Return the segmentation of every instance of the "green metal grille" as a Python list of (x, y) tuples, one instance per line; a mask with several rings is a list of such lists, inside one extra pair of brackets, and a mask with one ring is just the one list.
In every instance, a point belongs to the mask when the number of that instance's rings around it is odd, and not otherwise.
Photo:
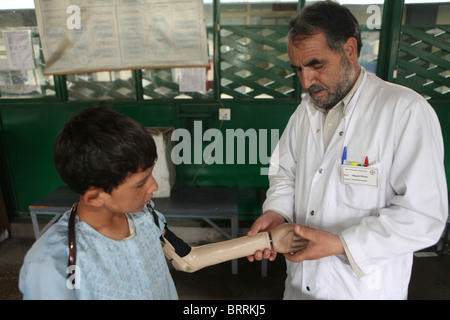
[(399, 47), (397, 67), (397, 75), (393, 82), (409, 87), (422, 95), (429, 100), (450, 100), (450, 25), (434, 25), (436, 26), (424, 27), (403, 26)]
[(292, 98), (295, 92), (294, 73), (291, 68), (287, 52), (287, 40), (288, 26), (280, 25), (245, 26), (221, 26), (220, 39), (220, 78), (221, 82), (220, 89), (222, 98), (243, 99), (265, 98), (269, 99)]
[(120, 71), (99, 72), (79, 74), (73, 74), (67, 75), (67, 90), (68, 88), (69, 101), (100, 100), (107, 100), (111, 99), (116, 100), (136, 100), (136, 87), (132, 72), (128, 70)]
[(205, 99), (214, 97), (212, 88), (210, 88), (205, 92), (192, 92), (180, 93), (179, 88), (178, 69), (174, 68), (175, 69), (155, 69), (143, 70), (142, 79), (143, 79), (142, 83), (143, 89), (144, 99)]

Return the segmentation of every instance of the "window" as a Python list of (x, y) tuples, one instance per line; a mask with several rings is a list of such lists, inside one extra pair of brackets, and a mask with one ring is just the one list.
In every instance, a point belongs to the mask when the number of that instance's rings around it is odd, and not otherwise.
[(207, 31), (208, 50), (209, 60), (209, 67), (205, 68), (199, 68), (198, 72), (204, 72), (205, 82), (205, 89), (201, 91), (191, 92), (180, 92), (180, 76), (181, 72), (180, 68), (152, 69), (142, 70), (142, 78), (143, 96), (144, 100), (157, 99), (214, 99), (214, 93), (213, 83), (214, 79), (214, 42), (213, 19), (213, 4), (211, 0), (204, 0), (205, 13), (205, 19)]
[(403, 24), (399, 47), (396, 72), (394, 74), (394, 82), (398, 83), (413, 89), (424, 96), (427, 100), (434, 99), (444, 99), (450, 95), (450, 85), (448, 79), (450, 75), (449, 67), (450, 55), (448, 48), (450, 36), (448, 20), (450, 21), (450, 3), (424, 3), (424, 1), (418, 1), (406, 0), (403, 15)]
[(77, 74), (70, 74), (66, 76), (67, 80), (67, 89), (69, 97), (69, 101), (96, 100), (107, 100), (111, 99), (118, 100), (136, 100), (136, 87), (132, 71), (130, 70), (123, 70), (121, 71), (111, 71)]
[[(56, 95), (55, 91), (54, 78), (51, 76), (44, 76), (44, 63), (34, 11), (34, 5), (33, 1), (0, 1), (0, 96), (3, 98), (24, 98), (47, 97), (53, 97)], [(4, 34), (11, 31), (24, 31), (29, 33), (29, 40), (24, 39), (31, 42), (31, 52), (34, 65), (32, 69), (26, 66), (18, 67), (18, 70), (11, 70), (8, 62), (6, 50)], [(7, 38), (11, 46), (16, 46), (15, 40), (7, 35)]]
[[(0, 98), (31, 98), (56, 97), (56, 88), (67, 89), (67, 100), (72, 101), (99, 100), (109, 99), (133, 101), (139, 100), (172, 99), (288, 99), (299, 98), (296, 90), (299, 86), (295, 74), (291, 69), (286, 49), (289, 20), (296, 15), (301, 1), (293, 0), (204, 0), (208, 47), (209, 66), (200, 70), (205, 77), (205, 89), (187, 93), (180, 90), (180, 68), (110, 71), (72, 74), (60, 77), (44, 75), (44, 61), (39, 38), (33, 0), (0, 0), (0, 63)], [(407, 32), (410, 28), (419, 28), (425, 35), (448, 43), (448, 29), (435, 27), (440, 24), (448, 24), (450, 3), (443, 1), (433, 1), (405, 0), (403, 37), (402, 43), (425, 54), (425, 57), (400, 47), (399, 64), (396, 81), (411, 87), (420, 83), (420, 88), (428, 91), (427, 96), (448, 94), (448, 69), (432, 59), (449, 61), (448, 53), (436, 44), (425, 42), (417, 43), (418, 39)], [(384, 0), (339, 0), (338, 2), (348, 7), (358, 20), (361, 27), (363, 44), (360, 62), (369, 72), (375, 73), (377, 68), (381, 22)], [(8, 61), (3, 33), (9, 31), (29, 31), (35, 69), (19, 70), (10, 70)], [(220, 30), (214, 34), (214, 1), (219, 6), (218, 19)], [(407, 67), (404, 63), (427, 71), (425, 76)], [(309, 5), (317, 1), (305, 0), (305, 4)], [(424, 23), (434, 27), (426, 29)]]
[(221, 99), (293, 99), (295, 92), (295, 73), (291, 70), (288, 56), (286, 51), (289, 20), (297, 14), (298, 1), (243, 1), (221, 0), (220, 13), (220, 63)]

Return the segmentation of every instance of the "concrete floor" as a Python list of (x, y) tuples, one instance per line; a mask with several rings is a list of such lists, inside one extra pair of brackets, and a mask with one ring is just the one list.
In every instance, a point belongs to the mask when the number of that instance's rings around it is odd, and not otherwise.
[[(261, 262), (250, 263), (244, 258), (239, 260), (239, 275), (231, 275), (231, 263), (227, 262), (216, 266), (209, 267), (192, 274), (183, 273), (171, 270), (180, 299), (185, 300), (278, 300), (282, 298), (284, 288), (285, 270), (284, 259), (280, 254), (275, 262), (269, 263), (267, 279), (261, 277)], [(415, 257), (409, 293), (409, 300), (423, 299), (428, 300), (450, 300), (450, 251), (448, 247), (443, 253), (434, 254), (434, 248), (423, 250), (432, 256), (420, 257)], [(17, 287), (19, 271), (25, 254), (35, 240), (16, 231), (16, 237), (12, 237), (0, 244), (0, 300), (10, 300), (21, 299), (21, 294)], [(201, 234), (205, 234), (211, 230), (203, 224)], [(27, 223), (25, 228), (32, 228)]]

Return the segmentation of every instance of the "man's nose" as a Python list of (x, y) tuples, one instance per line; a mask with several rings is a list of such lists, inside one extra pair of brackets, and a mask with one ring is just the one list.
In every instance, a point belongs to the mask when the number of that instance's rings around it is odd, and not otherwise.
[(310, 68), (304, 68), (301, 73), (300, 78), (300, 79), (302, 86), (305, 90), (309, 88), (316, 83), (316, 81), (315, 72), (311, 70), (307, 70)]

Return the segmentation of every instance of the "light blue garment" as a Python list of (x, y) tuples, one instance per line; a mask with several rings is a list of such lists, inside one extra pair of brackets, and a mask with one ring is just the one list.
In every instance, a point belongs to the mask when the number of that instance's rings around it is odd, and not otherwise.
[(38, 239), (27, 254), (20, 272), (19, 288), (26, 299), (179, 299), (159, 241), (165, 221), (163, 215), (157, 212), (159, 218), (160, 230), (155, 224), (152, 214), (145, 207), (142, 212), (130, 214), (135, 228), (135, 236), (129, 239), (118, 241), (105, 237), (87, 224), (76, 219), (76, 228), (77, 256), (76, 261), (79, 278), (75, 276), (75, 286), (67, 282), (68, 240), (68, 223), (69, 211), (64, 214), (59, 221)]

